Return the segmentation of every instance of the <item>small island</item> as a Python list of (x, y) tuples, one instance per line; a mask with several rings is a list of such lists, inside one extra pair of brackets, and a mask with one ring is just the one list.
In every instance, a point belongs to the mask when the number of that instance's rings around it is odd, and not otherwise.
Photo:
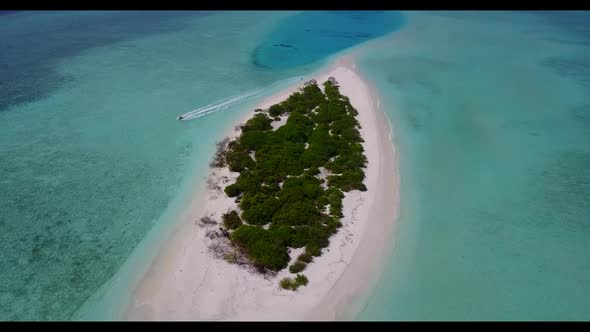
[(198, 188), (186, 202), (186, 208), (178, 215), (175, 228), (162, 248), (137, 288), (126, 315), (131, 320), (325, 320), (349, 319), (363, 306), (363, 299), (377, 282), (380, 268), (391, 243), (399, 204), (399, 173), (396, 165), (397, 155), (392, 140), (393, 131), (380, 107), (379, 95), (359, 73), (352, 57), (343, 57), (283, 90), (271, 93), (237, 119), (211, 148), (210, 168), (205, 178), (194, 178), (192, 188)]
[[(359, 112), (351, 105), (349, 98), (340, 94), (338, 82), (331, 76), (320, 88), (315, 80), (311, 80), (285, 100), (266, 109), (257, 109), (252, 117), (240, 126), (241, 134), (233, 140), (227, 138), (218, 144), (218, 149), (211, 166), (239, 173), (235, 181), (224, 181), (224, 194), (235, 199), (235, 207), (222, 215), (221, 232), (210, 232), (209, 238), (216, 240), (212, 246), (214, 252), (229, 262), (252, 267), (262, 273), (275, 273), (287, 267), (294, 277), (281, 279), (280, 286), (284, 289), (294, 290), (309, 283), (302, 271), (329, 245), (330, 238), (341, 226), (344, 193), (353, 190), (366, 191), (364, 169), (367, 163), (362, 144), (363, 140), (359, 132), (360, 125), (356, 118)], [(213, 225), (217, 222), (204, 216), (200, 223)], [(291, 258), (290, 253), (298, 249), (302, 252), (295, 258)]]

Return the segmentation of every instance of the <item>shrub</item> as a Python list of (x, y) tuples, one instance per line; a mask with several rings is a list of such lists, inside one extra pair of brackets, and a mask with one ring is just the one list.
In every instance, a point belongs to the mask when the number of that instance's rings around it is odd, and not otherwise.
[(292, 264), (289, 268), (289, 271), (292, 273), (297, 273), (303, 271), (306, 267), (306, 263), (298, 260), (296, 262)]
[[(270, 196), (261, 201), (253, 203), (242, 213), (242, 218), (250, 224), (257, 225), (263, 225), (268, 223), (272, 221), (273, 216), (277, 210), (281, 207), (280, 201), (274, 197)], [(255, 195), (258, 197), (263, 197), (263, 195)], [(240, 203), (244, 206), (244, 200)]]
[(313, 261), (313, 257), (309, 252), (305, 252), (298, 256), (297, 260), (300, 261), (304, 262), (308, 264), (312, 262)]
[(356, 189), (363, 191), (367, 190), (365, 185), (362, 182), (365, 176), (364, 172), (360, 169), (352, 171), (346, 171), (340, 175), (332, 175), (328, 177), (328, 185), (337, 187), (344, 191), (348, 191)]
[(225, 160), (231, 172), (242, 172), (244, 169), (256, 167), (256, 164), (249, 155), (249, 151), (244, 146), (244, 145), (235, 141), (233, 141), (228, 144), (228, 148), (225, 154)]
[(314, 176), (320, 174), (320, 172), (319, 168), (314, 166), (315, 167), (311, 167), (307, 170), (307, 174), (312, 175), (310, 176)]
[(250, 193), (254, 194), (259, 192), (261, 184), (265, 181), (264, 180), (261, 173), (257, 171), (251, 171), (243, 171), (238, 178), (236, 182), (242, 192), (246, 193)]
[[(261, 271), (268, 269), (277, 271), (287, 267), (293, 273), (300, 272), (329, 245), (329, 239), (342, 225), (339, 220), (342, 215), (344, 191), (367, 189), (363, 182), (366, 163), (358, 122), (355, 116), (358, 112), (350, 104), (350, 100), (342, 96), (335, 81), (327, 80), (323, 93), (316, 83), (311, 82), (279, 104), (271, 106), (267, 113), (257, 109), (256, 114), (243, 125), (240, 137), (228, 144), (217, 164), (226, 163), (231, 171), (240, 173), (235, 184), (225, 187), (227, 196), (235, 197), (242, 211), (241, 217), (235, 210), (223, 215), (224, 229), (234, 229), (233, 233), (225, 232), (235, 246)], [(285, 279), (281, 281), (281, 287), (291, 290), (307, 283), (307, 277), (298, 275), (298, 280)], [(289, 248), (305, 248), (304, 252), (289, 266)], [(286, 123), (275, 131), (271, 130), (273, 121), (279, 121), (281, 115), (289, 114)], [(326, 181), (315, 178), (320, 172), (320, 167), (324, 167), (333, 174)], [(259, 226), (271, 223), (267, 230)], [(330, 208), (329, 214), (324, 213), (326, 205)], [(324, 190), (321, 185), (327, 183), (329, 188)], [(250, 156), (254, 151), (255, 159)]]
[(273, 137), (272, 132), (268, 131), (251, 130), (245, 132), (241, 135), (240, 140), (245, 149), (248, 149), (248, 151), (255, 151), (259, 149), (265, 145), (270, 143), (270, 142)]
[(323, 227), (319, 226), (320, 227), (313, 227), (310, 229), (311, 231), (309, 235), (308, 244), (312, 245), (316, 245), (320, 248), (324, 248), (328, 246), (329, 244), (330, 231), (327, 227)]
[(307, 245), (305, 251), (315, 257), (317, 257), (321, 256), (321, 249), (319, 245), (315, 244), (310, 244), (312, 245)]
[(233, 211), (226, 213), (222, 215), (222, 219), (225, 227), (228, 229), (235, 229), (239, 227), (242, 223), (242, 222), (238, 214), (235, 210), (231, 210)]
[(366, 163), (366, 159), (362, 152), (363, 151), (357, 151), (363, 148), (359, 143), (359, 148), (355, 145), (348, 146), (346, 150), (342, 151), (339, 156), (335, 160), (330, 162), (326, 164), (326, 168), (334, 173), (343, 173), (347, 171), (360, 171), (362, 167), (365, 167)]
[(339, 198), (340, 199), (344, 198), (344, 194), (340, 189), (332, 187), (333, 188), (329, 188), (325, 191), (325, 195), (329, 198), (330, 202), (332, 202), (337, 199)]
[(294, 227), (292, 233), (290, 240), (290, 246), (294, 248), (301, 248), (306, 246), (309, 242), (309, 236), (311, 227), (309, 226), (297, 226), (299, 227)]
[(259, 193), (253, 193), (247, 192), (243, 194), (242, 199), (240, 202), (240, 208), (244, 211), (248, 210), (249, 209), (254, 206), (261, 204), (264, 200), (268, 198), (270, 196)]
[(278, 198), (284, 203), (312, 203), (323, 194), (323, 191), (319, 184), (319, 180), (312, 176), (308, 177), (291, 177), (283, 182), (283, 186), (278, 194)]
[(349, 102), (347, 105), (348, 112), (352, 115), (354, 116), (358, 115), (358, 111), (353, 107), (352, 106)]
[(295, 226), (300, 225), (311, 225), (315, 221), (319, 220), (320, 216), (319, 210), (311, 203), (299, 201), (288, 205), (284, 205), (282, 209), (275, 214), (272, 218), (273, 222), (285, 223), (289, 225)]
[(284, 109), (281, 104), (274, 104), (276, 105), (272, 105), (269, 109), (269, 114), (274, 117), (276, 117), (284, 113), (285, 110)]
[(329, 204), (330, 203), (329, 199), (325, 196), (319, 196), (316, 202), (318, 207), (323, 207)]
[(241, 191), (238, 185), (236, 184), (229, 184), (224, 190), (228, 197), (235, 197), (241, 194)]
[(287, 141), (282, 144), (266, 145), (256, 151), (256, 161), (259, 170), (262, 170), (268, 173), (276, 174), (280, 176), (293, 175), (298, 175), (302, 173), (304, 168), (301, 162), (300, 157), (305, 150), (305, 144), (292, 142)]
[(291, 239), (294, 232), (294, 227), (285, 224), (273, 223), (273, 225), (272, 223), (268, 229), (268, 230), (276, 240), (280, 242), (290, 246)]
[(277, 183), (273, 182), (267, 185), (261, 186), (260, 192), (263, 194), (268, 195), (273, 195), (279, 191), (281, 189)]
[(267, 115), (262, 113), (258, 113), (248, 120), (245, 125), (241, 127), (243, 132), (249, 131), (252, 130), (267, 130), (272, 129), (271, 123), (272, 121)]
[(231, 234), (231, 240), (244, 250), (244, 251), (253, 262), (257, 266), (275, 271), (281, 270), (287, 266), (290, 258), (288, 254), (286, 245), (272, 237), (271, 233), (267, 230), (255, 226), (241, 225)]
[(330, 136), (329, 132), (330, 128), (324, 124), (320, 124), (315, 127), (310, 136), (308, 141), (309, 145), (302, 156), (302, 161), (305, 167), (310, 167), (314, 166), (317, 167), (324, 166), (325, 164), (331, 157), (335, 156), (338, 150), (338, 144), (335, 137)]
[(340, 218), (343, 217), (342, 208), (342, 200), (344, 196), (343, 192), (338, 188), (334, 187), (331, 187), (324, 192), (329, 201), (330, 207), (330, 214), (334, 217)]
[(279, 284), (282, 289), (291, 290), (295, 290), (298, 288), (299, 284), (291, 278), (286, 277), (282, 279), (281, 279), (279, 283)]
[(293, 279), (286, 277), (282, 279), (281, 279), (279, 283), (280, 287), (284, 289), (290, 289), (291, 284)]
[(296, 278), (295, 279), (295, 283), (296, 283), (300, 286), (306, 286), (308, 283), (308, 279), (305, 275), (301, 274), (297, 274)]
[(290, 141), (303, 143), (307, 141), (309, 137), (312, 133), (314, 128), (314, 124), (312, 120), (307, 116), (297, 112), (293, 112), (289, 117), (286, 124), (278, 128), (275, 132), (278, 136)]
[(336, 230), (341, 227), (342, 227), (342, 223), (336, 218), (329, 218), (327, 222), (326, 221), (326, 226), (330, 229)]
[(338, 203), (339, 204), (330, 204), (330, 214), (334, 217), (341, 218), (343, 217), (342, 204), (340, 200)]

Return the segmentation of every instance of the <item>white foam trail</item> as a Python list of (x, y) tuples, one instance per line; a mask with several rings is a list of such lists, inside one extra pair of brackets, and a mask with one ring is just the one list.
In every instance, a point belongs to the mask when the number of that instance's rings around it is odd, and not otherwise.
[(231, 106), (233, 106), (252, 98), (260, 94), (264, 91), (271, 88), (277, 87), (284, 84), (288, 84), (293, 82), (299, 79), (301, 79), (297, 77), (282, 80), (274, 83), (266, 88), (260, 88), (248, 91), (238, 95), (218, 101), (218, 102), (208, 105), (183, 114), (178, 118), (182, 117), (182, 121), (190, 120), (195, 119), (217, 112), (225, 110)]
[(225, 109), (229, 107), (259, 94), (263, 89), (258, 89), (251, 91), (229, 98), (225, 99), (213, 104), (208, 105), (204, 107), (186, 113), (182, 115), (183, 120), (187, 120), (201, 117), (205, 115), (209, 114)]

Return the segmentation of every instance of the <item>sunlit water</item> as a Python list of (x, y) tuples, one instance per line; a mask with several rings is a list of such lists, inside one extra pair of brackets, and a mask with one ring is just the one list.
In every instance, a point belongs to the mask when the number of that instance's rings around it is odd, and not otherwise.
[(407, 26), (391, 36), (375, 42), (365, 50), (358, 64), (378, 90), (387, 114), (392, 121), (400, 156), (401, 178), (401, 212), (391, 249), (386, 258), (385, 272), (358, 320), (586, 320), (590, 317), (590, 29), (588, 13), (477, 13), (456, 13), (410, 13)]
[[(19, 12), (0, 15), (0, 217), (0, 320), (113, 319), (131, 290), (134, 279), (157, 248), (158, 235), (146, 242), (146, 235), (171, 230), (175, 214), (187, 197), (199, 189), (194, 186), (206, 173), (217, 141), (257, 100), (243, 100), (191, 121), (176, 121), (178, 115), (260, 88), (267, 89), (276, 82), (310, 73), (320, 67), (331, 56), (359, 43), (389, 32), (401, 25), (401, 15), (394, 13), (365, 12), (361, 13), (339, 12), (290, 13), (289, 12)], [(285, 52), (284, 47), (272, 45), (286, 41), (305, 54)], [(258, 100), (274, 90), (270, 89), (257, 96)], [(363, 35), (349, 35), (358, 29)]]
[[(390, 251), (385, 254), (385, 271), (358, 320), (525, 319), (590, 319), (590, 90), (590, 18), (586, 12), (540, 13), (423, 13), (341, 12), (288, 13), (284, 12), (29, 12), (0, 15), (0, 206), (0, 320), (68, 319), (81, 317), (107, 319), (115, 317), (105, 309), (129, 292), (134, 276), (157, 247), (158, 237), (146, 242), (146, 235), (172, 229), (175, 213), (195, 190), (194, 185), (206, 174), (216, 140), (278, 82), (311, 73), (348, 48), (369, 41), (359, 49), (358, 67), (376, 88), (387, 116), (392, 122), (400, 158), (401, 188), (400, 215)], [(177, 116), (260, 89), (267, 92), (188, 121), (176, 121)]]

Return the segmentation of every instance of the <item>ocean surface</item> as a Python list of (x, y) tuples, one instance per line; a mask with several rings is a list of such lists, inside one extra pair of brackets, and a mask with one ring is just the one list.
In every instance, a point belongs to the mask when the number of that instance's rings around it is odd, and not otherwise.
[(401, 189), (400, 215), (390, 250), (386, 255), (383, 275), (358, 320), (590, 320), (590, 14), (586, 12), (491, 12), (424, 13), (414, 12), (407, 15), (407, 25), (390, 36), (368, 43), (358, 61), (359, 67), (377, 90), (384, 110), (392, 123), (400, 157)]
[[(400, 215), (390, 248), (384, 257), (384, 271), (357, 320), (589, 320), (590, 316), (590, 29), (590, 13), (578, 12), (167, 12), (13, 12), (0, 15), (0, 281), (0, 320), (116, 319), (128, 300), (130, 289), (174, 225), (175, 217), (203, 181), (217, 140), (260, 99), (299, 77), (310, 74), (353, 46), (359, 68), (378, 92), (384, 112), (391, 121), (400, 158)], [(176, 121), (177, 116), (197, 109), (190, 121)]]
[[(283, 84), (318, 69), (334, 56), (349, 48), (398, 29), (404, 24), (404, 17), (396, 12), (82, 12), (31, 12), (5, 12), (0, 18), (0, 189), (0, 320), (116, 319), (128, 300), (131, 287), (174, 225), (175, 217), (206, 174), (217, 141), (259, 99), (270, 94)], [(178, 115), (205, 108), (209, 110), (189, 121), (176, 121)]]

